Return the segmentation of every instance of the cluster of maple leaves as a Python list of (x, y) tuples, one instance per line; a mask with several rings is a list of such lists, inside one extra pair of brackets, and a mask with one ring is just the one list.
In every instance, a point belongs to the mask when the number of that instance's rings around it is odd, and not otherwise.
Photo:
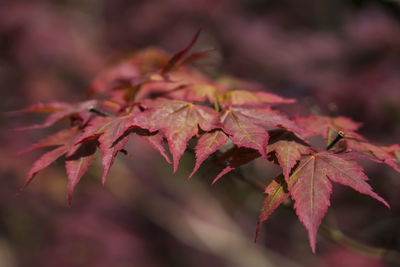
[[(44, 123), (23, 128), (28, 129), (48, 127), (63, 119), (71, 119), (71, 127), (60, 131), (27, 148), (23, 152), (46, 147), (55, 147), (44, 154), (32, 165), (25, 186), (40, 172), (57, 159), (64, 156), (68, 179), (68, 198), (70, 204), (73, 190), (92, 162), (97, 148), (101, 150), (101, 161), (104, 169), (103, 184), (118, 152), (127, 153), (124, 148), (132, 134), (143, 138), (163, 156), (177, 171), (179, 160), (187, 148), (188, 142), (193, 138), (198, 139), (195, 149), (196, 163), (190, 177), (196, 172), (205, 159), (231, 141), (231, 148), (226, 150), (221, 157), (226, 160), (226, 166), (214, 180), (215, 182), (228, 172), (259, 157), (278, 164), (282, 169), (282, 174), (265, 187), (266, 196), (257, 229), (258, 234), (261, 225), (280, 204), (290, 196), (294, 201), (297, 215), (308, 231), (311, 247), (315, 252), (316, 232), (329, 206), (332, 189), (331, 181), (346, 185), (381, 202), (389, 207), (388, 203), (374, 192), (367, 182), (367, 177), (355, 159), (363, 158), (386, 164), (399, 172), (400, 145), (376, 146), (356, 132), (361, 125), (343, 117), (312, 116), (304, 118), (291, 118), (271, 107), (276, 104), (289, 104), (296, 101), (263, 91), (247, 91), (245, 82), (235, 81), (234, 87), (212, 80), (187, 64), (208, 55), (212, 50), (187, 55), (199, 36), (199, 31), (191, 42), (182, 50), (171, 56), (159, 49), (149, 48), (138, 52), (104, 69), (93, 81), (90, 90), (93, 99), (73, 104), (58, 102), (35, 105), (18, 112), (26, 113), (41, 112), (51, 113)], [(330, 144), (329, 148), (320, 151), (309, 144), (308, 138), (320, 135)], [(163, 145), (166, 139), (172, 160)]]

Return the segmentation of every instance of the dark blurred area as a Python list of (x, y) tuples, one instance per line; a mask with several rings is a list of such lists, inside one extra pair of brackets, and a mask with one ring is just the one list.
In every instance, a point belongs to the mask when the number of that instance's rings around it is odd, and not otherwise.
[[(396, 0), (379, 1), (355, 0), (300, 1), (248, 0), (34, 0), (25, 1), (1, 0), (0, 5), (0, 82), (2, 99), (0, 167), (0, 267), (29, 266), (112, 266), (116, 267), (137, 266), (356, 266), (370, 267), (397, 266), (392, 263), (371, 258), (319, 236), (316, 255), (312, 255), (305, 230), (294, 213), (282, 207), (264, 224), (258, 244), (252, 242), (263, 197), (250, 186), (227, 176), (214, 186), (209, 185), (219, 170), (209, 161), (189, 182), (187, 177), (194, 165), (194, 156), (188, 153), (181, 161), (179, 170), (174, 176), (170, 166), (146, 144), (133, 137), (128, 147), (133, 158), (118, 156), (105, 187), (101, 187), (101, 165), (98, 159), (76, 188), (72, 207), (68, 208), (66, 194), (66, 174), (61, 161), (41, 173), (23, 193), (16, 196), (32, 163), (40, 154), (16, 155), (19, 150), (55, 131), (51, 129), (22, 132), (10, 130), (15, 127), (40, 121), (41, 116), (7, 117), (3, 112), (19, 109), (38, 102), (84, 100), (91, 80), (106, 64), (135, 50), (149, 46), (158, 46), (173, 53), (186, 45), (199, 27), (203, 32), (194, 50), (217, 49), (215, 54), (194, 64), (214, 78), (233, 76), (260, 83), (270, 92), (298, 99), (298, 105), (280, 107), (292, 115), (342, 115), (364, 123), (361, 133), (380, 144), (400, 143), (400, 2)], [(339, 185), (334, 187), (331, 208), (326, 219), (353, 238), (371, 245), (400, 250), (400, 175), (390, 168), (363, 162), (371, 184), (390, 204), (392, 209), (388, 210), (377, 202)], [(280, 168), (258, 161), (242, 170), (245, 174), (264, 183), (270, 182)]]

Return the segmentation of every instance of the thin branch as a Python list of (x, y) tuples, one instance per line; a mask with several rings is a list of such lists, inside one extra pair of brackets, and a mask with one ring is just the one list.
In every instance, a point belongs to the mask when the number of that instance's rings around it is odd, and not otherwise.
[(319, 233), (325, 237), (343, 246), (361, 253), (374, 258), (396, 263), (400, 263), (400, 252), (394, 250), (378, 247), (371, 246), (355, 240), (349, 237), (344, 234), (338, 229), (334, 229), (323, 223), (322, 222), (319, 229)]

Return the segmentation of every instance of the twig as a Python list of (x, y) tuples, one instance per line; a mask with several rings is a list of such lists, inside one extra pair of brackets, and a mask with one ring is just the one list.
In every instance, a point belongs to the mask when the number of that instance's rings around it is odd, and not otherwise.
[(354, 250), (371, 257), (378, 259), (386, 260), (387, 261), (396, 263), (400, 263), (400, 252), (394, 250), (378, 247), (371, 246), (355, 240), (345, 235), (338, 229), (334, 229), (323, 223), (322, 222), (319, 228), (319, 232), (325, 237), (347, 248)]

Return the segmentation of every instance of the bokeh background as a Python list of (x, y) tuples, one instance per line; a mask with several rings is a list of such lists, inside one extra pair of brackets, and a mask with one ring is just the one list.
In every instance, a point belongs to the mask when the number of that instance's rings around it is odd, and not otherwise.
[[(19, 132), (11, 128), (40, 121), (42, 116), (7, 117), (4, 112), (23, 108), (34, 103), (58, 100), (75, 101), (86, 99), (89, 82), (100, 69), (110, 62), (140, 48), (157, 45), (170, 52), (178, 51), (190, 40), (198, 28), (204, 29), (194, 50), (216, 48), (214, 55), (197, 63), (197, 67), (212, 77), (234, 76), (262, 84), (266, 90), (299, 100), (299, 104), (283, 108), (292, 115), (321, 114), (346, 116), (365, 123), (361, 133), (380, 144), (400, 143), (400, 2), (396, 0), (324, 0), (281, 1), (271, 0), (30, 0), (24, 1), (2, 0), (0, 4), (0, 62), (1, 110), (0, 187), (0, 267), (29, 266), (93, 266), (97, 267), (160, 266), (336, 266), (360, 266), (369, 267), (396, 266), (395, 263), (375, 259), (339, 245), (320, 236), (317, 245), (317, 254), (313, 255), (309, 246), (306, 231), (293, 212), (280, 207), (264, 225), (258, 243), (254, 245), (253, 238), (258, 214), (262, 204), (262, 196), (247, 184), (228, 176), (212, 187), (210, 183), (219, 169), (209, 162), (189, 181), (187, 177), (194, 165), (193, 155), (187, 153), (181, 161), (180, 169), (174, 176), (170, 166), (155, 152), (140, 140), (133, 138), (128, 145), (132, 158), (120, 156), (113, 167), (104, 188), (100, 181), (102, 168), (98, 159), (76, 188), (72, 207), (68, 207), (66, 197), (66, 177), (62, 160), (43, 171), (21, 195), (15, 195), (23, 184), (28, 170), (40, 152), (18, 156), (19, 150), (62, 127), (62, 123), (50, 129)], [(390, 211), (375, 201), (342, 186), (334, 186), (331, 208), (326, 220), (353, 238), (371, 245), (400, 250), (400, 175), (387, 167), (363, 162), (374, 189), (392, 205)], [(258, 161), (243, 169), (244, 174), (266, 184), (280, 169)]]

